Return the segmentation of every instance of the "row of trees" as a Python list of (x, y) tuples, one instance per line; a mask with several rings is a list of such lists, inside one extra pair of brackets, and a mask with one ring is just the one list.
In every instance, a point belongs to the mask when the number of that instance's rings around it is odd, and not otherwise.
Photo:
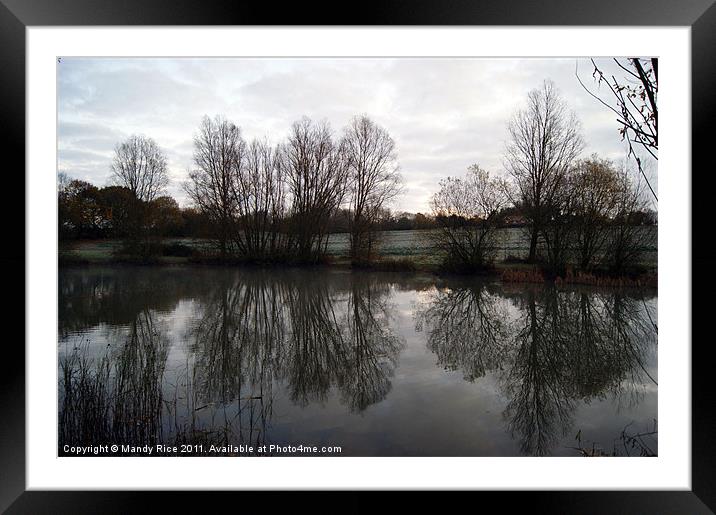
[[(393, 211), (387, 207), (382, 209), (377, 214), (373, 226), (378, 231), (394, 231), (434, 229), (437, 225), (435, 218), (431, 213), (415, 213), (403, 211)], [(350, 233), (350, 220), (353, 212), (348, 208), (344, 207), (335, 212), (329, 222), (329, 232), (334, 233)]]
[(175, 199), (164, 193), (169, 182), (166, 156), (154, 139), (134, 135), (116, 146), (111, 168), (113, 184), (101, 189), (85, 181), (70, 179), (65, 173), (60, 173), (58, 179), (58, 229), (60, 239), (113, 237), (125, 239), (126, 250), (144, 256), (155, 251), (154, 239), (160, 236), (182, 236), (189, 232), (199, 232), (205, 224), (201, 213), (193, 209), (181, 209)]
[(139, 200), (131, 190), (123, 186), (110, 185), (100, 188), (88, 182), (71, 178), (60, 172), (58, 190), (58, 231), (60, 240), (113, 238), (140, 242), (162, 237), (202, 237), (210, 233), (207, 218), (198, 210), (192, 207), (181, 208), (173, 197), (166, 195), (159, 196), (150, 201)]
[[(58, 179), (59, 236), (61, 240), (86, 239), (123, 239), (135, 234), (139, 222), (136, 207), (140, 203), (128, 188), (114, 185), (98, 187), (86, 181), (69, 178), (66, 173), (60, 172)], [(163, 195), (144, 205), (144, 210), (153, 217), (149, 221), (150, 235), (154, 237), (179, 237), (206, 238), (216, 233), (206, 214), (195, 207), (180, 207), (173, 197)], [(374, 220), (374, 228), (378, 231), (434, 229), (437, 225), (436, 219), (430, 214), (403, 212), (393, 212), (387, 208), (382, 208)], [(344, 206), (333, 213), (327, 223), (327, 233), (346, 233), (350, 231), (351, 210)]]
[(257, 140), (247, 143), (242, 137), (240, 127), (219, 116), (213, 119), (205, 117), (194, 140), (194, 167), (185, 186), (187, 194), (213, 224), (221, 256), (236, 254), (252, 260), (264, 261), (290, 256), (302, 262), (318, 262), (326, 250), (330, 222), (343, 204), (350, 236), (350, 255), (354, 262), (368, 260), (373, 251), (374, 233), (383, 208), (401, 189), (394, 141), (387, 131), (365, 116), (354, 117), (339, 139), (335, 137), (329, 125), (304, 118), (294, 123), (286, 141), (277, 145)]
[(528, 262), (544, 261), (553, 272), (561, 274), (570, 263), (585, 271), (604, 266), (614, 272), (623, 272), (638, 264), (644, 248), (652, 244), (653, 231), (644, 231), (637, 219), (647, 211), (648, 205), (642, 182), (634, 180), (626, 165), (620, 168), (610, 161), (594, 155), (586, 159), (578, 159), (584, 147), (579, 122), (559, 94), (553, 83), (546, 81), (543, 86), (530, 92), (526, 108), (517, 112), (508, 125), (509, 138), (504, 155), (505, 168), (511, 180), (496, 179), (477, 165), (470, 167), (465, 177), (444, 179), (432, 199), (432, 208), (441, 229), (434, 234), (435, 245), (444, 251), (451, 265), (463, 268), (481, 268), (490, 263), (499, 244), (497, 230), (504, 221), (500, 216), (507, 206), (518, 206), (528, 224), (529, 236)]
[(432, 197), (430, 215), (392, 216), (386, 206), (402, 189), (394, 141), (388, 132), (365, 115), (354, 117), (338, 136), (326, 122), (315, 122), (305, 117), (293, 123), (286, 140), (274, 145), (265, 140), (245, 141), (240, 127), (223, 117), (204, 117), (194, 139), (193, 165), (183, 186), (194, 207), (182, 210), (164, 191), (169, 181), (166, 156), (153, 139), (135, 135), (116, 147), (111, 167), (115, 185), (100, 189), (82, 181), (60, 180), (60, 235), (79, 237), (115, 236), (125, 238), (142, 253), (151, 248), (151, 238), (161, 235), (192, 235), (212, 238), (221, 259), (234, 258), (258, 262), (277, 261), (319, 262), (326, 253), (329, 233), (344, 230), (350, 234), (350, 256), (353, 263), (369, 262), (375, 254), (377, 230), (401, 228), (434, 229), (429, 238), (451, 268), (474, 269), (489, 267), (500, 244), (498, 228), (510, 225), (508, 213), (517, 213), (529, 230), (528, 262), (544, 262), (554, 273), (562, 273), (569, 264), (588, 271), (601, 266), (620, 274), (637, 264), (653, 233), (638, 226), (648, 207), (642, 180), (635, 180), (627, 169), (595, 155), (580, 160), (584, 147), (580, 123), (551, 81), (529, 93), (526, 108), (517, 111), (507, 126), (509, 138), (504, 153), (505, 178), (498, 178), (474, 164), (464, 177), (448, 177), (440, 182), (439, 189)]
[(285, 142), (273, 146), (265, 140), (245, 141), (238, 126), (222, 117), (204, 118), (194, 139), (193, 167), (184, 188), (194, 205), (193, 209), (180, 209), (175, 200), (163, 194), (169, 181), (165, 155), (153, 139), (135, 135), (116, 147), (111, 169), (114, 185), (100, 189), (84, 181), (70, 180), (61, 173), (59, 189), (60, 237), (95, 238), (109, 235), (126, 239), (142, 253), (151, 247), (152, 238), (161, 235), (207, 236), (215, 240), (220, 258), (236, 257), (254, 261), (293, 260), (301, 262), (317, 262), (325, 255), (329, 232), (344, 222), (350, 235), (350, 255), (354, 262), (367, 261), (375, 251), (375, 232), (385, 220), (386, 204), (399, 193), (401, 186), (394, 141), (387, 131), (364, 115), (353, 118), (340, 137), (336, 137), (328, 124), (304, 118), (294, 123)]

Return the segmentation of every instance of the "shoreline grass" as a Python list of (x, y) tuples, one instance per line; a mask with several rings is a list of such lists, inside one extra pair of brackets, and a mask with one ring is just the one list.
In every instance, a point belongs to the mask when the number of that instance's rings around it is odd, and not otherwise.
[(329, 254), (318, 263), (298, 263), (287, 257), (271, 260), (256, 260), (236, 258), (222, 258), (209, 251), (203, 242), (188, 240), (165, 240), (158, 247), (158, 253), (150, 256), (133, 256), (123, 251), (121, 242), (110, 240), (85, 240), (61, 247), (58, 256), (58, 266), (63, 267), (105, 265), (156, 266), (211, 266), (246, 267), (329, 268), (343, 270), (360, 270), (409, 274), (428, 273), (441, 276), (458, 275), (482, 276), (496, 278), (506, 283), (553, 283), (557, 285), (580, 284), (593, 286), (658, 288), (658, 275), (655, 266), (620, 274), (611, 274), (606, 271), (584, 272), (568, 268), (564, 274), (557, 275), (549, 274), (546, 269), (538, 264), (530, 264), (513, 256), (480, 269), (460, 270), (445, 267), (439, 258), (433, 255), (396, 254), (380, 255), (369, 261), (361, 263), (351, 263), (350, 257), (335, 253)]

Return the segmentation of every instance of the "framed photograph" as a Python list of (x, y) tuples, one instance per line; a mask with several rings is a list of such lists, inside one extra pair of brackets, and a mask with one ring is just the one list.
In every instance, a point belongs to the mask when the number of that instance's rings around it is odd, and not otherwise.
[[(14, 190), (26, 220), (7, 259), (23, 295), (25, 351), (13, 348), (4, 369), (1, 507), (10, 513), (130, 511), (138, 490), (406, 490), (529, 491), (529, 502), (544, 509), (599, 513), (607, 506), (629, 511), (712, 513), (713, 395), (705, 380), (710, 360), (693, 340), (692, 320), (709, 304), (692, 301), (692, 263), (711, 264), (711, 253), (692, 253), (692, 232), (708, 218), (707, 203), (691, 199), (710, 190), (692, 185), (692, 169), (705, 167), (713, 108), (716, 8), (707, 0), (676, 8), (634, 1), (614, 9), (587, 2), (545, 4), (537, 13), (528, 3), (488, 5), (390, 2), (345, 19), (243, 6), (162, 1), (143, 3), (3, 1), (1, 13), (5, 127), (8, 156), (25, 147)], [(712, 285), (707, 273), (695, 283), (704, 291)]]

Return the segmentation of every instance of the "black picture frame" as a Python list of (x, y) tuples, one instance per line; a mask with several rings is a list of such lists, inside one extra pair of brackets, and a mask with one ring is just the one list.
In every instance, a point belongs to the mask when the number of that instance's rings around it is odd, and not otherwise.
[[(703, 225), (710, 215), (708, 172), (713, 168), (710, 142), (716, 106), (716, 6), (713, 0), (629, 0), (600, 2), (588, 0), (507, 0), (484, 2), (461, 0), (430, 2), (423, 0), (362, 1), (350, 9), (341, 9), (336, 2), (289, 3), (278, 8), (272, 3), (234, 1), (146, 0), (0, 0), (0, 100), (3, 155), (16, 158), (13, 168), (6, 164), (5, 187), (17, 204), (6, 200), (3, 205), (8, 241), (14, 242), (0, 253), (13, 296), (4, 311), (7, 320), (25, 320), (25, 275), (32, 272), (26, 266), (24, 226), (16, 222), (19, 212), (24, 213), (25, 178), (18, 170), (25, 169), (25, 120), (25, 29), (30, 26), (185, 25), (528, 25), (691, 26), (692, 107), (692, 154), (692, 189), (692, 235), (709, 229)], [(691, 339), (697, 342), (692, 348), (692, 491), (590, 492), (488, 492), (479, 494), (503, 502), (526, 501), (536, 511), (593, 513), (612, 512), (637, 513), (712, 513), (716, 508), (716, 481), (713, 464), (716, 460), (716, 418), (713, 414), (716, 397), (708, 381), (711, 374), (710, 341)], [(123, 513), (139, 511), (137, 505), (161, 496), (163, 509), (186, 511), (206, 504), (207, 500), (176, 491), (168, 495), (157, 492), (53, 492), (25, 491), (25, 354), (18, 338), (5, 338), (5, 358), (0, 361), (0, 397), (3, 409), (0, 424), (0, 509), (12, 513)], [(708, 302), (697, 303), (695, 299), (714, 288), (714, 279), (707, 273), (692, 288), (692, 333), (708, 319)], [(716, 252), (709, 249), (707, 244), (692, 240), (692, 271), (705, 270), (716, 261)], [(685, 170), (668, 170), (663, 173), (689, 173)], [(688, 345), (692, 342), (667, 342), (673, 345)], [(422, 504), (422, 494), (412, 497)], [(243, 502), (251, 496), (241, 492)], [(24, 342), (24, 324), (19, 332)]]

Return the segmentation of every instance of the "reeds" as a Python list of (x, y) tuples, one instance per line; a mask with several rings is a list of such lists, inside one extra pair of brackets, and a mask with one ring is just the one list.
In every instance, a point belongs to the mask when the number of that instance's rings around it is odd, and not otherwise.
[(75, 444), (80, 442), (87, 445), (105, 443), (111, 438), (110, 412), (113, 402), (109, 387), (110, 370), (109, 359), (105, 357), (94, 363), (85, 356), (86, 345), (74, 348), (70, 355), (60, 360), (60, 388), (59, 439), (61, 443)]
[[(615, 276), (605, 274), (601, 275), (579, 271), (575, 272), (568, 268), (564, 274), (553, 278), (554, 284), (558, 286), (563, 285), (585, 285), (601, 287), (656, 288), (658, 284), (658, 276), (654, 274), (645, 274), (634, 276), (623, 275)], [(505, 268), (500, 274), (503, 282), (522, 283), (544, 283), (549, 279), (540, 268)]]
[(634, 287), (638, 288), (645, 287), (651, 287), (656, 288), (658, 285), (658, 278), (656, 274), (647, 274), (636, 276), (621, 276), (599, 275), (578, 271), (575, 274), (572, 270), (568, 269), (564, 277), (555, 277), (555, 285), (570, 284), (577, 284), (603, 287)]

